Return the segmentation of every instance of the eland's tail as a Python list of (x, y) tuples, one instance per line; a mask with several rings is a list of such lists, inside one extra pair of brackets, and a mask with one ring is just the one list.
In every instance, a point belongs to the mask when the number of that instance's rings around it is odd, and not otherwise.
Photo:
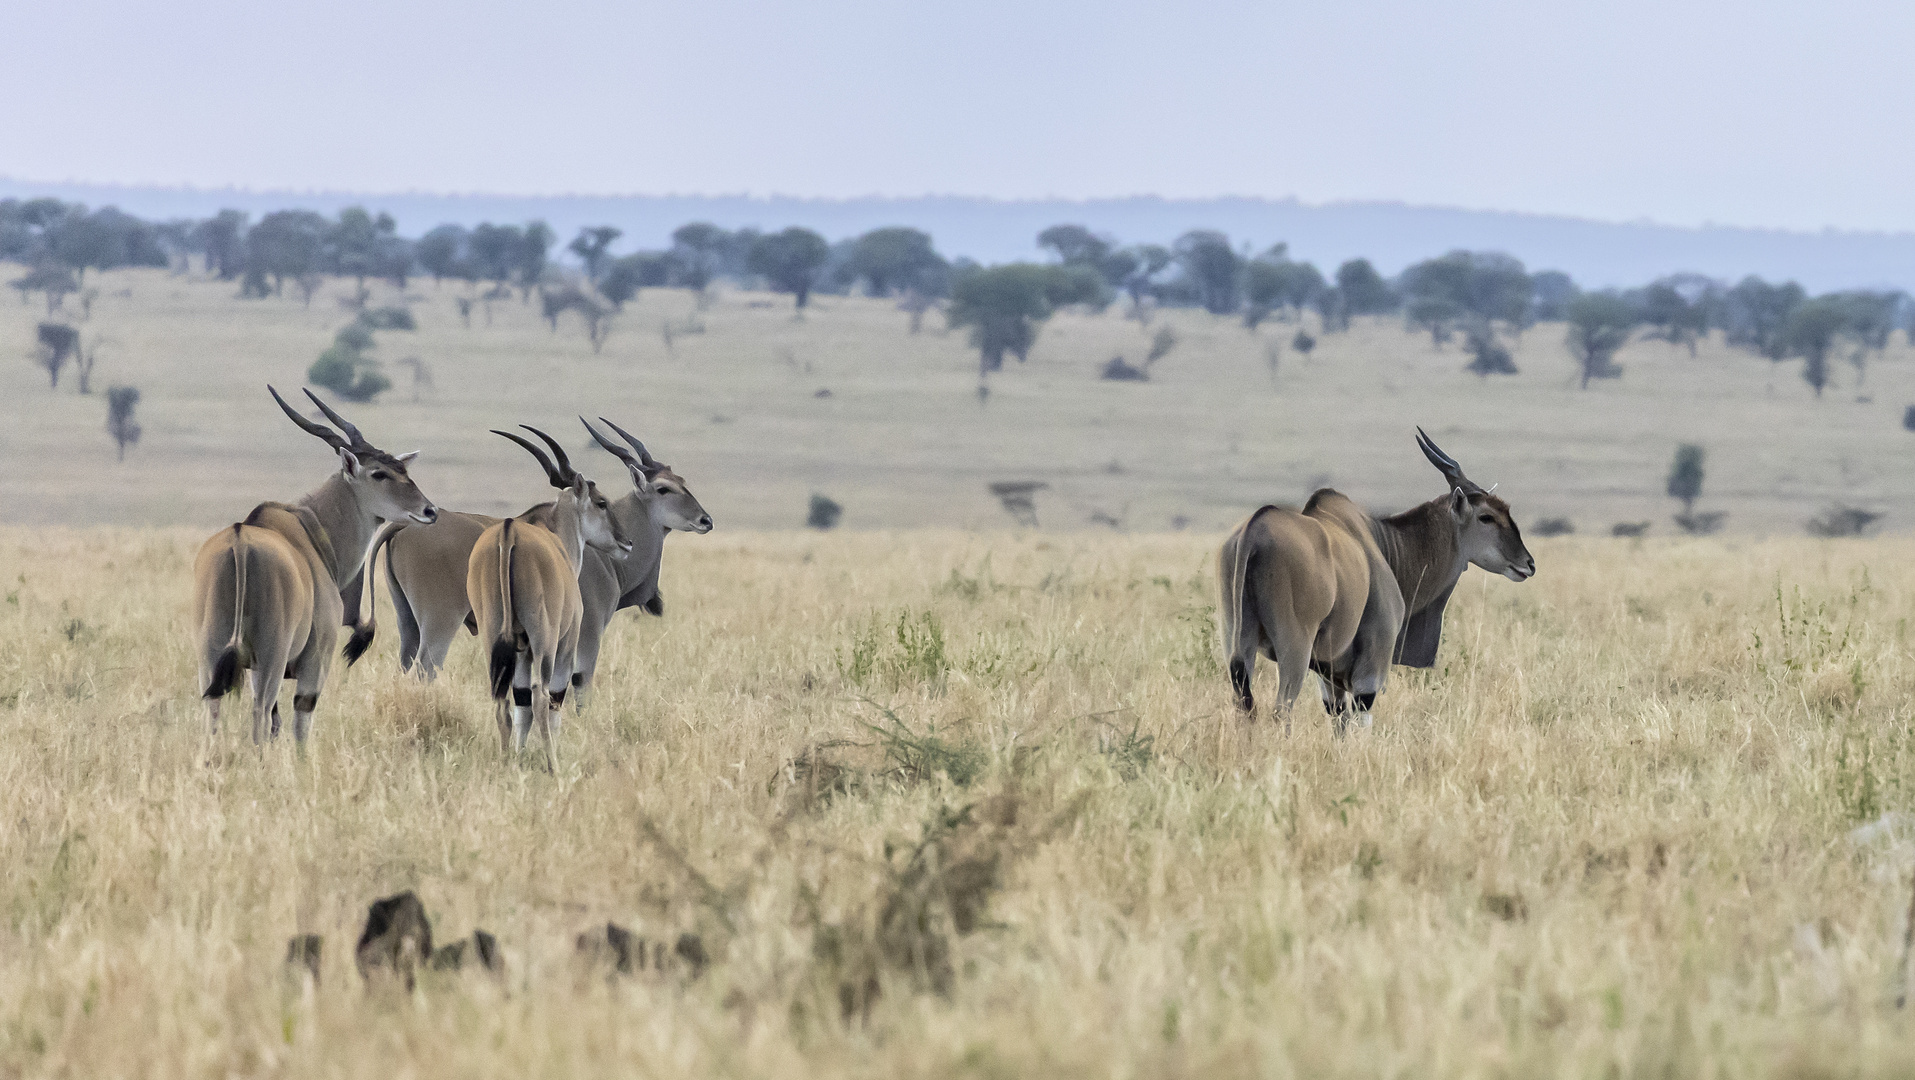
[(365, 581), (365, 601), (362, 608), (363, 614), (341, 651), (349, 668), (367, 652), (376, 634), (376, 562), (380, 551), (406, 524), (402, 522), (389, 522), (382, 527), (369, 548), (362, 571)]
[(501, 621), (498, 637), (491, 643), (488, 673), (492, 697), (496, 700), (505, 698), (510, 688), (516, 665), (517, 654), (516, 635), (513, 622), (512, 575), (513, 552), (515, 545), (512, 526), (515, 520), (506, 517), (501, 524), (498, 545), (499, 575), (501, 599)]
[(216, 657), (209, 682), (203, 693), (205, 699), (220, 699), (234, 690), (239, 678), (246, 584), (246, 550), (244, 545), (242, 524), (236, 522), (233, 527), (232, 551), (234, 562), (234, 608), (232, 633), (227, 644)]

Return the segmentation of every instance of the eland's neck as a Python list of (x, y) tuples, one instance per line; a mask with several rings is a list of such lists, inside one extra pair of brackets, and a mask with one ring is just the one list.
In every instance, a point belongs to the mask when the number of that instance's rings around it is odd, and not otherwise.
[(1445, 498), (1439, 498), (1387, 518), (1373, 518), (1373, 534), (1402, 591), (1407, 615), (1421, 610), (1449, 591), (1466, 567), (1457, 541), (1455, 529)]
[(625, 535), (631, 539), (633, 547), (623, 560), (610, 560), (611, 568), (619, 583), (621, 595), (643, 583), (658, 564), (668, 530), (652, 517), (658, 501), (633, 491), (613, 502), (613, 511)]
[(313, 511), (325, 531), (335, 564), (331, 568), (336, 582), (349, 582), (360, 570), (366, 549), (379, 524), (378, 520), (340, 473), (336, 472), (321, 485), (301, 498), (300, 503)]
[(577, 577), (583, 563), (585, 547), (582, 525), (582, 511), (574, 498), (566, 497), (558, 500), (553, 509), (553, 532), (557, 537), (573, 576)]

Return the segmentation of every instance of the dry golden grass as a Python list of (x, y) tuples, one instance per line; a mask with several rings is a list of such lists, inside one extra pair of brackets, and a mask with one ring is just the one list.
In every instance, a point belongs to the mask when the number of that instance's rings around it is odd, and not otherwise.
[[(797, 528), (813, 491), (838, 500), (848, 528), (1009, 527), (987, 483), (1020, 478), (1048, 482), (1037, 504), (1045, 528), (1086, 529), (1097, 514), (1133, 531), (1226, 530), (1264, 501), (1301, 501), (1315, 485), (1331, 482), (1369, 507), (1402, 508), (1435, 495), (1437, 478), (1414, 450), (1412, 426), (1423, 425), (1484, 484), (1500, 483), (1523, 521), (1568, 516), (1583, 533), (1606, 534), (1612, 522), (1654, 520), (1656, 536), (1673, 532), (1664, 484), (1677, 443), (1699, 442), (1711, 453), (1701, 509), (1727, 511), (1729, 532), (1792, 535), (1833, 500), (1887, 511), (1886, 530), (1915, 529), (1915, 472), (1902, 466), (1912, 436), (1900, 427), (1903, 406), (1915, 401), (1915, 355), (1900, 335), (1859, 386), (1850, 365), (1832, 359), (1836, 385), (1817, 401), (1792, 363), (1777, 365), (1708, 341), (1696, 357), (1660, 341), (1635, 342), (1620, 355), (1625, 377), (1578, 391), (1560, 324), (1533, 327), (1515, 348), (1521, 375), (1484, 381), (1465, 373), (1457, 345), (1438, 351), (1395, 319), (1360, 320), (1350, 334), (1326, 335), (1307, 359), (1288, 346), (1297, 327), (1272, 321), (1256, 332), (1199, 311), (1163, 311), (1147, 329), (1119, 314), (1062, 313), (1047, 324), (1026, 365), (1011, 364), (979, 406), (975, 353), (932, 312), (917, 336), (892, 301), (822, 296), (801, 322), (785, 297), (725, 290), (702, 311), (684, 290), (646, 290), (618, 319), (602, 354), (594, 356), (574, 315), (551, 333), (533, 305), (502, 301), (463, 328), (454, 303), (464, 287), (415, 281), (410, 291), (420, 330), (376, 335), (396, 387), (377, 404), (346, 410), (383, 446), (426, 452), (414, 474), (438, 502), (457, 509), (512, 514), (545, 497), (535, 466), (485, 429), (533, 422), (567, 440), (600, 475), (616, 472), (571, 418), (581, 412), (619, 419), (687, 477), (723, 529)], [(150, 270), (88, 276), (103, 290), (81, 332), (103, 342), (96, 382), (138, 385), (145, 437), (124, 465), (115, 464), (103, 397), (77, 395), (70, 375), (58, 394), (26, 359), (43, 306), (0, 301), (0, 460), (34, 460), (35, 468), (0, 470), (0, 522), (219, 527), (265, 499), (297, 496), (327, 464), (324, 446), (294, 430), (264, 396), (267, 381), (290, 391), (352, 314), (337, 303), (352, 283), (330, 282), (306, 309), (297, 299), (236, 300), (236, 285)], [(1138, 363), (1163, 325), (1181, 338), (1147, 384), (1100, 382), (1096, 371), (1115, 354)], [(405, 356), (430, 365), (435, 383), (414, 401)], [(378, 285), (374, 305), (400, 299)]]
[[(558, 777), (498, 760), (475, 647), (462, 640), (444, 681), (428, 688), (395, 674), (390, 626), (367, 662), (332, 679), (304, 759), (286, 741), (257, 753), (234, 728), (206, 736), (185, 633), (191, 532), (0, 529), (0, 1075), (119, 1076), (1158, 1076), (1906, 1075), (1915, 1062), (1909, 1014), (1895, 1008), (1915, 825), (1906, 817), (1915, 762), (1905, 713), (1915, 675), (1905, 640), (1915, 553), (1905, 541), (1537, 542), (1540, 576), (1519, 586), (1472, 571), (1453, 603), (1439, 671), (1397, 674), (1372, 730), (1338, 742), (1308, 701), (1292, 738), (1234, 718), (1214, 652), (1210, 537), (721, 534), (671, 543), (666, 620), (620, 619), (587, 713), (566, 723)], [(349, 956), (367, 902), (406, 887), (420, 892), (443, 941), (484, 926), (506, 945), (506, 979), (427, 977), (414, 994), (363, 987)], [(700, 979), (645, 974), (610, 983), (573, 966), (573, 937), (610, 919), (654, 940), (698, 932), (716, 962)], [(312, 989), (282, 974), (287, 938), (300, 931), (325, 935), (325, 978)]]

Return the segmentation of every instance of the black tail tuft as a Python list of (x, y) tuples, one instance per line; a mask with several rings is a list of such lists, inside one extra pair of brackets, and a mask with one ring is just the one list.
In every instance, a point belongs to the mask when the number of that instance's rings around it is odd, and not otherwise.
[(233, 691), (237, 685), (239, 672), (239, 653), (236, 645), (227, 645), (216, 658), (211, 679), (203, 694), (205, 699), (220, 699)]
[(376, 626), (370, 622), (357, 626), (342, 649), (342, 654), (349, 667), (358, 661), (368, 650), (375, 636)]
[(489, 674), (492, 698), (496, 700), (503, 700), (509, 691), (516, 666), (517, 650), (513, 642), (507, 639), (500, 639), (493, 644), (489, 667)]
[(1254, 706), (1251, 684), (1251, 671), (1243, 659), (1233, 657), (1229, 664), (1229, 673), (1233, 689), (1238, 697), (1238, 709), (1247, 712), (1253, 711)]

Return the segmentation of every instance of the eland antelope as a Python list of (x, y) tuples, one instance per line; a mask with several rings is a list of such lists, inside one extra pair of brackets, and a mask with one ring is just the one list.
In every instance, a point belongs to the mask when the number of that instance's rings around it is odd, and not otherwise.
[[(561, 494), (549, 511), (549, 525), (537, 524), (530, 513), (490, 525), (481, 534), (468, 557), (467, 594), (489, 656), (488, 679), (504, 754), (522, 749), (532, 722), (537, 721), (549, 766), (556, 773), (555, 736), (565, 695), (573, 673), (583, 609), (578, 580), (587, 548), (622, 554), (632, 551), (607, 500), (592, 482), (574, 470), (557, 442), (543, 432), (527, 427), (553, 450), (557, 465), (530, 442), (510, 433), (494, 430), (532, 453)], [(512, 694), (509, 720), (506, 696)]]
[[(655, 616), (663, 615), (663, 601), (657, 585), (665, 538), (671, 530), (707, 534), (714, 524), (679, 474), (651, 457), (640, 440), (608, 420), (599, 419), (631, 445), (629, 450), (607, 439), (580, 417), (596, 442), (622, 460), (635, 488), (612, 503), (613, 514), (634, 549), (623, 560), (594, 549), (588, 549), (578, 577), (584, 612), (573, 679), (575, 708), (590, 689), (605, 632), (618, 611), (635, 606)], [(500, 519), (443, 509), (436, 524), (425, 528), (394, 521), (379, 532), (362, 574), (375, 575), (378, 549), (386, 550), (385, 577), (399, 626), (401, 668), (408, 671), (416, 664), (427, 679), (435, 678), (461, 625), (477, 633), (466, 591), (468, 561), (481, 533)], [(375, 631), (369, 602), (363, 622), (359, 616), (362, 587), (357, 580), (346, 587), (345, 621), (356, 628), (347, 648), (349, 663), (363, 654)], [(534, 507), (523, 516), (542, 526), (541, 507)]]
[(236, 687), (241, 670), (252, 671), (254, 743), (279, 732), (278, 690), (281, 679), (295, 679), (294, 736), (304, 744), (341, 623), (340, 582), (355, 576), (372, 534), (382, 521), (433, 522), (438, 512), (406, 472), (417, 452), (394, 456), (371, 445), (351, 423), (306, 391), (337, 431), (300, 415), (269, 385), (272, 398), (299, 427), (329, 444), (338, 454), (339, 471), (294, 503), (265, 502), (244, 519), (208, 538), (196, 555), (194, 608), (199, 655), (199, 681), (215, 734), (223, 698)]
[(1276, 705), (1289, 731), (1289, 712), (1307, 672), (1314, 672), (1339, 735), (1353, 719), (1367, 727), (1374, 699), (1384, 689), (1391, 663), (1424, 668), (1434, 666), (1444, 608), (1460, 576), (1471, 563), (1520, 583), (1533, 575), (1536, 567), (1504, 500), (1468, 480), (1460, 466), (1418, 428), (1418, 447), (1447, 480), (1449, 493), (1397, 515), (1376, 519), (1338, 492), (1325, 488), (1314, 493), (1301, 512), (1268, 505), (1257, 510), (1228, 537), (1220, 553), (1222, 631), (1232, 686), (1242, 711), (1253, 711), (1251, 679), (1258, 654), (1277, 662), (1279, 678)]

